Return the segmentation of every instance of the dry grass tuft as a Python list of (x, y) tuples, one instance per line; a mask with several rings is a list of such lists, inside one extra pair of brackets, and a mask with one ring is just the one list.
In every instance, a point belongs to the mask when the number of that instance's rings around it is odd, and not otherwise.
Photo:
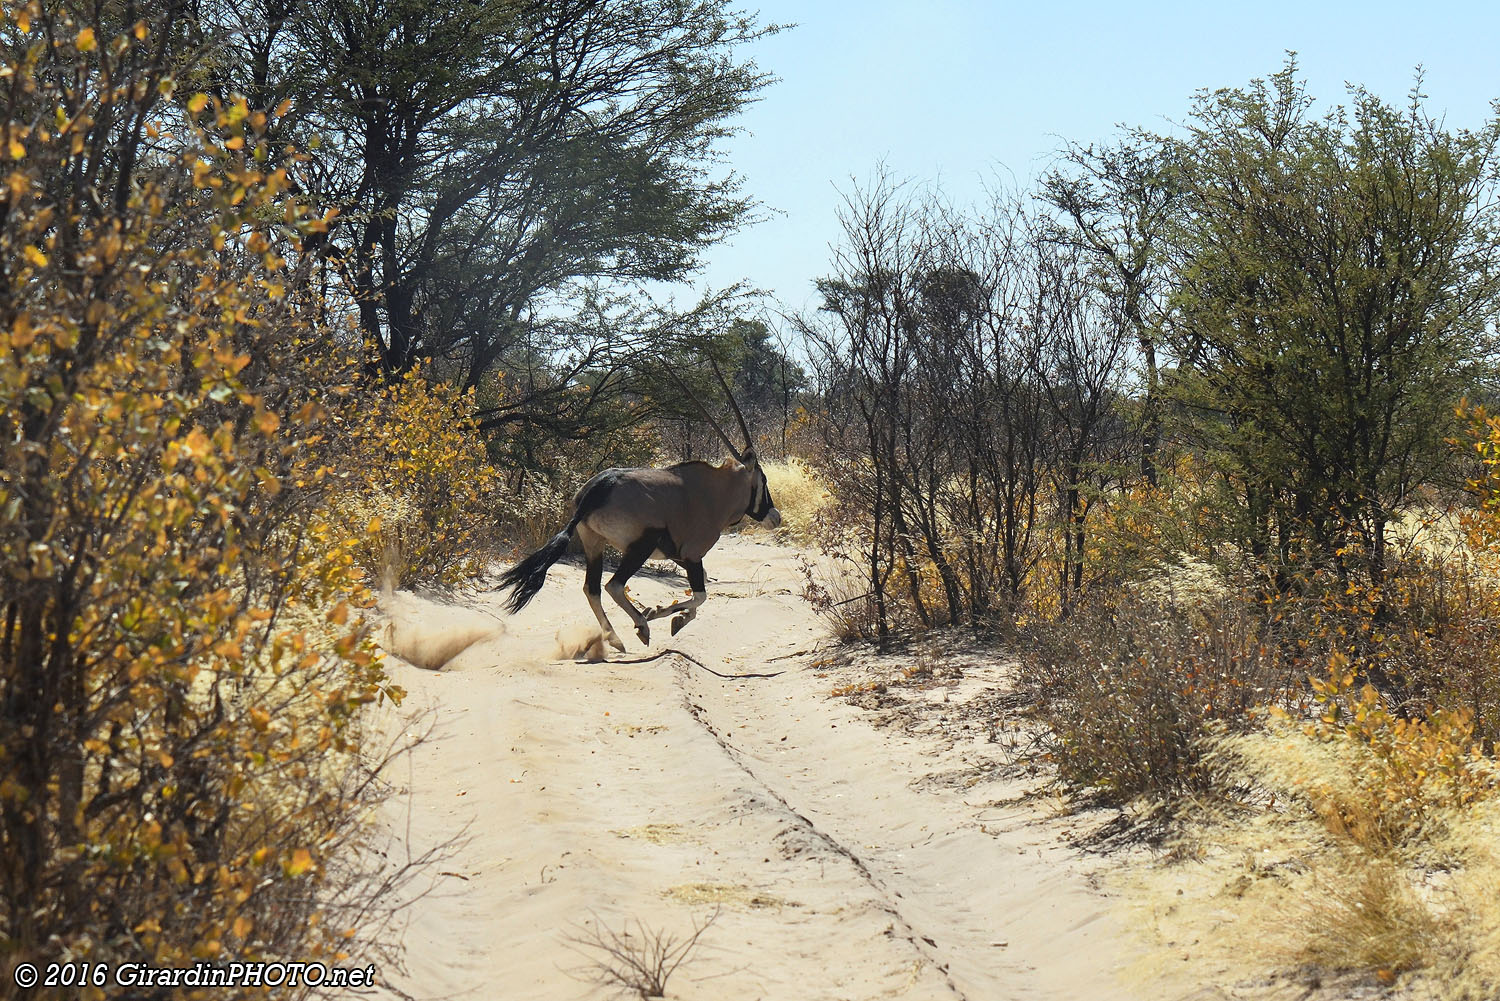
[(683, 829), (680, 825), (673, 823), (652, 823), (625, 829), (617, 829), (610, 832), (618, 838), (640, 840), (659, 845), (691, 842), (697, 839), (694, 834)]
[(662, 894), (677, 903), (729, 905), (753, 909), (779, 909), (786, 906), (786, 901), (774, 896), (756, 891), (746, 885), (704, 882), (695, 882), (670, 887)]
[(1185, 616), (1179, 608), (1135, 597), (1109, 606), (1101, 603), (1080, 607), (1066, 620), (1036, 626), (1022, 655), (1017, 679), (1036, 706), (1036, 715), (1048, 728), (1042, 743), (1067, 783), (1095, 790), (1114, 802), (1143, 801), (1167, 805), (1214, 788), (1218, 776), (1204, 762), (1205, 741), (1219, 733), (1244, 731), (1256, 725), (1265, 704), (1284, 702), (1303, 678), (1282, 656), (1276, 636), (1249, 601), (1227, 598)]
[(1493, 799), (1452, 805), (1434, 799), (1399, 804), (1412, 822), (1393, 827), (1381, 815), (1395, 806), (1370, 778), (1369, 757), (1351, 736), (1331, 738), (1279, 720), (1264, 731), (1223, 740), (1213, 756), (1228, 782), (1248, 791), (1247, 802), (1226, 812), (1201, 810), (1177, 844), (1173, 862), (1136, 876), (1138, 896), (1162, 945), (1153, 961), (1160, 966), (1190, 958), (1218, 968), (1223, 982), (1259, 976), (1269, 967), (1348, 974), (1384, 986), (1400, 981), (1416, 995), (1452, 1001), (1492, 1000), (1500, 991), (1500, 805)]
[(1387, 859), (1349, 852), (1336, 854), (1314, 870), (1302, 896), (1290, 910), (1289, 930), (1295, 937), (1283, 944), (1291, 956), (1333, 971), (1374, 972), (1380, 980), (1405, 972), (1430, 967), (1458, 931), (1451, 916), (1439, 914), (1420, 894), (1413, 874)]

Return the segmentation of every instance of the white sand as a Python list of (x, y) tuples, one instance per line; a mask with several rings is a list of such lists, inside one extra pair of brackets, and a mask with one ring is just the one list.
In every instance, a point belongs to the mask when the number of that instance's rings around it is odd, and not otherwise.
[[(1186, 988), (1130, 987), (1118, 973), (1134, 956), (1113, 902), (1093, 886), (1102, 863), (1062, 844), (1062, 821), (1040, 800), (1017, 801), (1026, 784), (989, 776), (1004, 750), (973, 729), (948, 737), (875, 727), (876, 715), (828, 696), (846, 677), (805, 654), (823, 640), (822, 626), (799, 596), (794, 551), (739, 537), (725, 539), (707, 558), (710, 597), (697, 619), (674, 639), (661, 619), (649, 652), (678, 649), (703, 665), (670, 655), (644, 663), (621, 663), (644, 655), (622, 613), (613, 616), (631, 651), (603, 664), (557, 659), (592, 621), (576, 566), (558, 565), (533, 605), (435, 672), (393, 664), (394, 679), (411, 691), (406, 707), (435, 713), (432, 738), (413, 753), (411, 789), (388, 810), (391, 834), (415, 853), (462, 833), (462, 841), (425, 881), (431, 892), (412, 905), (404, 938), (407, 970), (383, 970), (381, 977), (417, 999), (575, 999), (609, 996), (587, 980), (589, 961), (567, 943), (596, 921), (617, 932), (646, 928), (684, 935), (719, 910), (692, 957), (668, 980), (667, 997), (689, 999), (1052, 999), (1074, 1001), (1183, 996)], [(639, 601), (654, 605), (683, 587), (680, 578), (641, 576), (631, 585)], [(963, 684), (969, 690), (1001, 682), (1002, 664), (969, 668)]]

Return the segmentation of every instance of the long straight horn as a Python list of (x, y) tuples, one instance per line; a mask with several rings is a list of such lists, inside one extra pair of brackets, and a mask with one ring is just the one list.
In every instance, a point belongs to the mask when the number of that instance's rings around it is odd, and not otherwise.
[[(722, 428), (692, 391), (684, 380), (673, 370), (668, 365), (665, 370), (693, 403), (703, 418), (713, 429), (724, 442), (736, 461), (742, 461), (742, 455)], [(743, 418), (739, 419), (743, 428)], [(739, 410), (735, 407), (737, 417)], [(715, 365), (716, 375), (718, 370)]]
[[(746, 455), (754, 453), (754, 443), (753, 438), (741, 411), (736, 402), (730, 387), (714, 359), (710, 356), (708, 360), (717, 379), (724, 391), (730, 406), (737, 420), (746, 442)], [(740, 455), (736, 452), (736, 458), (741, 459)]]

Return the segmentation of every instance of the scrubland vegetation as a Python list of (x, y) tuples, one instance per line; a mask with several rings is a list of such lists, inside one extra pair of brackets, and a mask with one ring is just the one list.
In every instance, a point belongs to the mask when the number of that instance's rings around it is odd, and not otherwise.
[(307, 241), (328, 232), (328, 214), (290, 195), (305, 162), (271, 137), (285, 111), (189, 92), (178, 102), (161, 38), (171, 20), (78, 20), (36, 5), (7, 10), (7, 161), (0, 424), (4, 431), (0, 677), (0, 942), (8, 972), (19, 961), (142, 962), (181, 967), (201, 959), (305, 958), (334, 962), (366, 948), (383, 923), (379, 891), (398, 878), (362, 856), (368, 810), (379, 798), (383, 748), (367, 746), (363, 707), (402, 694), (387, 682), (363, 617), (383, 546), (395, 546), (401, 581), (448, 581), (474, 550), (450, 515), (485, 488), (471, 443), (440, 394), (416, 379), (363, 393), (357, 355), (317, 288), (325, 265), (304, 252)]
[(803, 440), (833, 499), (808, 589), (844, 638), (885, 642), (913, 630), (960, 625), (987, 632), (1019, 660), (1018, 681), (1031, 709), (1037, 753), (1081, 799), (1123, 809), (1135, 834), (1172, 849), (1151, 880), (1153, 916), (1178, 955), (1189, 942), (1239, 943), (1218, 956), (1242, 976), (1298, 971), (1311, 981), (1340, 974), (1447, 997), (1490, 998), (1500, 989), (1494, 899), (1498, 663), (1496, 422), (1481, 405), (1494, 397), (1498, 284), (1496, 122), (1475, 133), (1446, 129), (1416, 95), (1402, 108), (1355, 88), (1344, 105), (1316, 115), (1292, 63), (1243, 89), (1200, 94), (1183, 126), (1167, 134), (1131, 131), (1108, 146), (1072, 147), (1035, 190), (969, 209), (883, 175), (850, 196), (822, 311), (799, 319), (821, 408)]
[(648, 302), (638, 285), (691, 276), (701, 251), (742, 223), (752, 202), (714, 168), (714, 141), (770, 78), (736, 53), (768, 28), (717, 3), (380, 5), (321, 0), (306, 5), (4, 3), (0, 365), (0, 997), (18, 996), (9, 970), (22, 961), (344, 960), (378, 954), (387, 893), (404, 874), (368, 851), (390, 749), (374, 741), (368, 707), (401, 699), (372, 640), (371, 611), (380, 587), (464, 588), (510, 547), (539, 543), (566, 522), (574, 489), (601, 467), (718, 456), (714, 436), (676, 380), (697, 384), (707, 355), (731, 372), (791, 541), (808, 547), (806, 592), (845, 641), (882, 644), (932, 628), (972, 628), (1016, 660), (1041, 758), (1083, 799), (1119, 807), (1174, 860), (1164, 878), (1193, 888), (1154, 912), (1168, 938), (1217, 922), (1266, 945), (1267, 967), (1348, 973), (1474, 999), (1500, 993), (1496, 765), (1500, 728), (1500, 418), (1493, 417), (1500, 277), (1499, 126), (1452, 131), (1415, 96), (1400, 108), (1362, 90), (1318, 116), (1292, 64), (1247, 88), (1201, 95), (1181, 128), (1071, 148), (1038, 186), (967, 208), (885, 175), (850, 193), (818, 311), (777, 318), (731, 288), (682, 311)]

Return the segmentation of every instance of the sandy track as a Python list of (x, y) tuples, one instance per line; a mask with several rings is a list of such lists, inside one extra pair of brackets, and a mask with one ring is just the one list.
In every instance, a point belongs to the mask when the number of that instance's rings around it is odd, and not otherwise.
[[(680, 651), (645, 663), (584, 664), (551, 659), (555, 631), (590, 619), (577, 567), (558, 565), (533, 605), (507, 621), (508, 635), (476, 645), (437, 673), (396, 664), (396, 679), (412, 693), (406, 707), (429, 711), (432, 737), (411, 755), (408, 790), (387, 817), (400, 852), (461, 838), (408, 915), (405, 972), (385, 971), (389, 982), (414, 998), (579, 998), (603, 996), (588, 980), (590, 961), (566, 942), (599, 924), (617, 932), (647, 928), (683, 935), (718, 910), (692, 958), (668, 982), (668, 996), (689, 999), (1103, 999), (1133, 997), (1117, 973), (1126, 936), (1091, 876), (1099, 864), (1060, 844), (1056, 822), (1014, 781), (995, 777), (1004, 752), (963, 704), (986, 687), (1003, 683), (1002, 664), (969, 664), (960, 683), (922, 692), (942, 733), (919, 734), (874, 726), (875, 716), (828, 694), (849, 677), (816, 659), (822, 628), (796, 592), (795, 552), (742, 537), (725, 539), (708, 558), (710, 599), (695, 622), (674, 639), (662, 628), (650, 652)], [(632, 589), (649, 605), (681, 586), (674, 578), (638, 579)]]

